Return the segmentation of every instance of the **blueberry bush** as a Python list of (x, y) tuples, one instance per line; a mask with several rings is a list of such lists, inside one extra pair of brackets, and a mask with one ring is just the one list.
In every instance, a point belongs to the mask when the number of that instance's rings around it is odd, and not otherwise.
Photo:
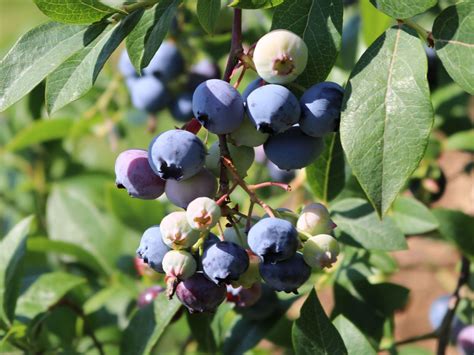
[[(33, 0), (34, 4), (49, 20), (22, 35), (0, 61), (0, 317), (0, 353), (164, 354), (168, 353), (287, 354), (426, 354), (416, 342), (434, 338), (437, 354), (445, 354), (449, 346), (463, 354), (473, 354), (474, 218), (466, 211), (436, 207), (436, 202), (445, 195), (447, 178), (439, 164), (440, 155), (452, 151), (473, 153), (474, 71), (474, 3), (470, 0), (420, 0), (409, 2), (394, 0), (196, 0)], [(393, 252), (407, 250), (414, 235), (443, 241), (457, 249), (457, 264), (451, 289), (432, 304), (428, 315), (431, 331), (401, 340), (397, 335), (396, 313), (404, 312), (412, 296), (411, 290), (392, 281), (398, 270)], [(462, 173), (471, 174), (473, 156)], [(320, 296), (328, 289), (331, 301)]]

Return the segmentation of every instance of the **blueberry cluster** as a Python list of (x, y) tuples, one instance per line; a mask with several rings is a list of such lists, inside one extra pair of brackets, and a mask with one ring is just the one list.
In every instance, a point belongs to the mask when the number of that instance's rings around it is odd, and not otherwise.
[(185, 62), (183, 57), (175, 43), (171, 41), (165, 41), (161, 45), (147, 67), (143, 69), (141, 75), (137, 73), (125, 49), (120, 56), (118, 68), (125, 78), (133, 106), (140, 110), (154, 114), (168, 107), (171, 114), (176, 121), (187, 122), (193, 117), (192, 108), (192, 91), (204, 80), (220, 77), (219, 66), (207, 59), (203, 59), (189, 69), (189, 74), (181, 81), (180, 77), (185, 71)]

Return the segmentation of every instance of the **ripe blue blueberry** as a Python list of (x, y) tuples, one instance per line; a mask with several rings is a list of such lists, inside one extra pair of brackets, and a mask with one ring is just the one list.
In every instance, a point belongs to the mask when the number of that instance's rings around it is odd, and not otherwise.
[(337, 131), (339, 124), (341, 112), (341, 108), (344, 90), (340, 85), (332, 82), (323, 82), (315, 85), (308, 89), (302, 96), (300, 100), (301, 108), (301, 112), (300, 129), (306, 134), (315, 137), (321, 137), (328, 133)]
[(144, 232), (141, 239), (140, 244), (136, 252), (137, 256), (140, 258), (154, 270), (160, 273), (164, 273), (162, 262), (165, 255), (170, 249), (163, 241), (159, 225), (156, 225), (149, 228)]
[(167, 106), (170, 99), (170, 95), (166, 87), (162, 81), (152, 76), (144, 76), (136, 78), (132, 78), (127, 81), (133, 106), (138, 109), (144, 111), (151, 113), (155, 113)]
[(226, 283), (237, 280), (249, 267), (249, 258), (246, 251), (241, 247), (231, 242), (221, 241), (214, 244), (205, 250), (202, 259), (203, 270), (206, 276), (212, 281), (217, 284)]
[(268, 161), (266, 165), (268, 170), (268, 172), (272, 180), (279, 182), (288, 183), (292, 181), (295, 177), (296, 175), (294, 170), (283, 170), (281, 169), (271, 161)]
[(279, 306), (279, 300), (275, 291), (269, 286), (263, 283), (260, 285), (262, 286), (261, 295), (255, 304), (248, 307), (235, 307), (235, 311), (240, 314), (244, 317), (251, 320), (262, 320), (267, 318), (274, 314), (278, 310)]
[(131, 149), (120, 153), (116, 160), (115, 165), (116, 183), (117, 187), (126, 189), (130, 196), (143, 199), (155, 199), (163, 194), (165, 187), (165, 181), (156, 175), (151, 168), (148, 162), (148, 154), (145, 150)]
[(183, 305), (187, 308), (190, 313), (194, 313), (209, 312), (213, 313), (217, 308), (226, 298), (226, 285), (217, 285), (213, 282), (209, 280), (201, 273), (197, 273), (186, 280), (179, 283), (176, 289), (176, 295)]
[(251, 93), (258, 88), (263, 86), (267, 84), (266, 83), (263, 79), (259, 78), (258, 78), (256, 79), (255, 79), (249, 84), (248, 85), (242, 93), (242, 97), (245, 104), (247, 101), (247, 99), (250, 94)]
[(203, 168), (199, 173), (185, 180), (178, 181), (171, 179), (167, 180), (165, 187), (165, 192), (168, 199), (171, 202), (175, 205), (182, 208), (186, 208), (190, 202), (199, 197), (205, 197), (214, 198), (217, 191), (217, 181), (215, 176), (207, 169)]
[(188, 86), (191, 90), (195, 90), (198, 85), (207, 80), (220, 78), (220, 70), (217, 64), (213, 62), (208, 59), (203, 59), (193, 66), (190, 71), (188, 81)]
[[(240, 177), (246, 177), (248, 169), (250, 168), (254, 160), (255, 154), (253, 149), (249, 147), (245, 146), (241, 146), (237, 147), (231, 144), (228, 144), (228, 149), (231, 157), (233, 161), (235, 167)], [(206, 167), (216, 176), (220, 176), (220, 161), (221, 157), (220, 153), (219, 144), (220, 143), (216, 142), (209, 148), (209, 153), (206, 158)], [(228, 171), (227, 175), (231, 180), (233, 175)]]
[[(446, 295), (439, 297), (431, 304), (429, 314), (429, 318), (432, 329), (436, 331), (439, 330), (445, 315), (448, 310), (449, 305), (450, 295)], [(452, 321), (451, 328), (451, 337), (454, 341), (464, 326), (464, 325), (456, 315)]]
[(192, 93), (185, 92), (177, 97), (170, 105), (170, 111), (173, 118), (177, 120), (182, 122), (186, 122), (193, 118), (192, 103)]
[(286, 260), (275, 263), (267, 262), (260, 264), (260, 273), (263, 279), (269, 286), (278, 291), (283, 291), (288, 293), (292, 292), (297, 293), (297, 289), (307, 281), (311, 273), (311, 269), (305, 262), (301, 253), (296, 253), (294, 256)]
[(127, 50), (124, 49), (121, 53), (118, 64), (118, 68), (121, 74), (126, 78), (136, 77), (137, 75), (136, 71), (133, 65), (130, 60)]
[(143, 69), (144, 75), (152, 75), (166, 82), (175, 78), (182, 73), (184, 66), (184, 60), (176, 44), (170, 41), (165, 41), (160, 46), (147, 67)]
[(228, 83), (222, 80), (216, 79), (211, 79), (200, 84), (196, 89), (193, 95), (193, 111), (196, 118), (203, 126), (211, 132), (217, 134), (225, 134), (230, 133), (238, 128), (242, 124), (244, 113), (244, 107), (242, 97), (236, 89)]
[(251, 250), (265, 262), (278, 262), (292, 257), (295, 253), (298, 246), (298, 233), (291, 223), (283, 219), (277, 218), (264, 218), (255, 224), (250, 230), (248, 234), (248, 243)]
[(150, 165), (157, 175), (164, 179), (173, 179), (178, 180), (190, 178), (201, 170), (204, 164), (206, 153), (206, 148), (200, 139), (193, 134), (184, 130), (173, 129), (162, 133), (154, 138), (149, 147), (149, 161)]
[(298, 122), (300, 118), (300, 106), (296, 97), (286, 87), (279, 85), (269, 84), (256, 89), (250, 93), (246, 101), (246, 111), (250, 119), (256, 128), (261, 132), (271, 134), (277, 134), (285, 131)]
[(322, 152), (324, 148), (324, 141), (320, 138), (311, 137), (303, 133), (299, 127), (292, 127), (284, 132), (270, 137), (264, 145), (265, 154), (268, 158), (281, 169), (288, 170), (304, 168), (314, 161)]

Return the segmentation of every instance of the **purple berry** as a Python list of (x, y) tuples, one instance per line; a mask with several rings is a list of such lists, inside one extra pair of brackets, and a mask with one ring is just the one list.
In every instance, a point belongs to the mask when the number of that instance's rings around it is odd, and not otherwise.
[(160, 46), (147, 67), (143, 69), (144, 75), (152, 75), (166, 82), (173, 79), (179, 75), (183, 71), (184, 65), (184, 61), (182, 56), (175, 43), (168, 41), (164, 41)]
[(474, 354), (474, 325), (470, 325), (465, 327), (464, 327), (459, 334), (457, 338), (457, 342), (458, 348), (460, 351), (462, 355), (470, 355)]
[(164, 179), (170, 179), (179, 180), (189, 178), (198, 173), (203, 167), (206, 155), (206, 148), (200, 139), (196, 135), (184, 130), (173, 129), (162, 133), (153, 139), (149, 147), (149, 161), (150, 165), (157, 175)]
[(176, 295), (183, 305), (188, 309), (190, 313), (215, 312), (217, 308), (226, 298), (226, 285), (218, 285), (207, 279), (202, 273), (197, 273), (188, 279), (179, 283), (176, 289)]
[(240, 314), (244, 317), (251, 320), (256, 320), (256, 321), (265, 319), (271, 316), (274, 312), (278, 310), (279, 305), (279, 301), (276, 292), (272, 288), (265, 284), (261, 284), (261, 295), (255, 304), (248, 307), (235, 307), (235, 311)]
[(115, 165), (116, 183), (117, 187), (126, 189), (130, 196), (143, 199), (155, 199), (161, 196), (165, 189), (165, 181), (156, 175), (151, 168), (148, 162), (148, 154), (145, 150), (131, 149), (120, 153), (116, 160)]
[(262, 285), (260, 282), (256, 282), (249, 288), (245, 288), (241, 286), (236, 288), (229, 285), (227, 287), (227, 300), (236, 304), (237, 307), (248, 307), (252, 306), (261, 298), (262, 294)]
[(170, 249), (164, 242), (160, 230), (160, 226), (156, 225), (149, 228), (144, 232), (141, 239), (140, 244), (136, 252), (137, 256), (141, 259), (147, 264), (155, 271), (160, 273), (164, 273), (162, 264), (164, 256)]
[(227, 283), (238, 280), (240, 276), (249, 268), (249, 258), (245, 249), (232, 242), (220, 241), (205, 249), (202, 259), (203, 271), (208, 278), (216, 284)]

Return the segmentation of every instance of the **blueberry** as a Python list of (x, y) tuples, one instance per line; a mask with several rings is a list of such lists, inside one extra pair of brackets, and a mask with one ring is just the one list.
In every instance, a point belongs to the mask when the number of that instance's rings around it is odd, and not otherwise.
[(312, 235), (325, 234), (329, 234), (336, 226), (330, 217), (329, 212), (325, 206), (319, 203), (313, 203), (304, 207), (300, 215), (296, 224), (297, 229), (302, 232)]
[(197, 264), (193, 256), (188, 252), (180, 250), (169, 250), (165, 255), (162, 263), (163, 269), (168, 277), (176, 278), (180, 280), (184, 280), (190, 277), (195, 273), (197, 268)]
[(248, 307), (235, 307), (235, 311), (240, 314), (245, 318), (256, 321), (265, 319), (271, 316), (278, 309), (279, 305), (279, 301), (276, 292), (272, 288), (265, 284), (261, 284), (261, 295), (255, 304)]
[(279, 84), (283, 84), (288, 83), (296, 79), (304, 70), (306, 66), (308, 57), (308, 50), (304, 41), (297, 35), (287, 30), (279, 29), (270, 32), (260, 38), (256, 45), (253, 56), (253, 60), (258, 74), (261, 78), (270, 83)]
[[(235, 167), (240, 177), (246, 177), (248, 169), (250, 168), (254, 160), (255, 154), (253, 149), (249, 147), (243, 146), (237, 147), (231, 144), (228, 144), (228, 149), (231, 157), (233, 161)], [(220, 143), (216, 142), (209, 148), (209, 153), (206, 158), (206, 167), (216, 176), (220, 176), (220, 160), (221, 158), (219, 144)], [(233, 175), (228, 171), (227, 176), (232, 180)]]
[(283, 219), (277, 218), (264, 218), (255, 224), (250, 230), (248, 234), (248, 243), (251, 250), (265, 262), (275, 262), (284, 260), (292, 257), (296, 252), (298, 245), (298, 233), (291, 223)]
[(262, 285), (260, 282), (256, 282), (249, 288), (245, 288), (241, 286), (236, 288), (232, 286), (228, 285), (227, 288), (227, 301), (235, 303), (237, 307), (248, 307), (252, 306), (259, 300), (262, 295)]
[(164, 273), (162, 262), (165, 255), (170, 249), (163, 241), (159, 225), (156, 225), (149, 228), (144, 232), (141, 239), (140, 244), (136, 252), (137, 256), (140, 258), (154, 270), (160, 273)]
[(242, 97), (236, 89), (228, 83), (222, 80), (216, 79), (211, 79), (200, 84), (196, 89), (194, 93), (192, 102), (194, 115), (204, 127), (214, 134), (225, 134), (230, 133), (238, 128), (242, 124), (244, 113), (244, 107)]
[(207, 80), (212, 79), (216, 79), (220, 78), (220, 70), (218, 65), (208, 59), (203, 59), (193, 66), (190, 71), (188, 79), (188, 86), (191, 90), (195, 90), (198, 85)]
[(170, 106), (170, 110), (171, 114), (176, 121), (186, 122), (193, 118), (192, 103), (192, 94), (187, 92), (180, 95), (172, 102)]
[(279, 168), (273, 162), (269, 161), (268, 161), (266, 165), (270, 176), (272, 179), (278, 182), (288, 183), (292, 181), (295, 177), (296, 175), (294, 170), (283, 170)]
[(300, 129), (306, 134), (315, 137), (321, 137), (328, 133), (337, 131), (339, 126), (344, 89), (336, 83), (330, 82), (323, 82), (315, 85), (305, 91), (300, 100), (301, 108), (301, 112)]
[(184, 68), (184, 60), (180, 52), (174, 42), (168, 41), (164, 41), (160, 46), (147, 67), (143, 69), (144, 75), (152, 75), (166, 82), (175, 78), (180, 74), (181, 74)]
[(197, 273), (188, 279), (179, 283), (176, 289), (176, 294), (178, 298), (189, 311), (190, 313), (215, 312), (217, 308), (226, 298), (226, 285), (217, 285), (208, 279), (201, 273)]
[(256, 128), (261, 132), (271, 134), (277, 134), (285, 131), (298, 122), (300, 118), (300, 106), (296, 97), (286, 87), (279, 85), (269, 84), (256, 89), (250, 93), (246, 101), (246, 111), (250, 119)]
[(167, 180), (165, 187), (165, 193), (170, 202), (179, 207), (186, 208), (191, 201), (198, 197), (205, 197), (214, 198), (217, 191), (217, 181), (214, 175), (208, 169), (202, 169), (199, 173), (185, 180), (178, 181), (171, 179)]
[(184, 130), (175, 129), (164, 132), (154, 138), (149, 147), (149, 162), (153, 170), (163, 179), (173, 179), (178, 180), (190, 178), (201, 170), (204, 164), (206, 153), (206, 148), (200, 139), (193, 134)]
[(291, 127), (290, 129), (282, 133), (270, 137), (264, 145), (264, 148), (266, 156), (281, 169), (288, 170), (304, 168), (314, 161), (322, 152), (324, 148), (324, 141), (320, 138), (311, 137), (303, 133), (299, 127)]
[(246, 114), (242, 123), (239, 128), (238, 128), (229, 135), (229, 139), (234, 145), (239, 146), (255, 147), (263, 144), (267, 140), (269, 135), (267, 133), (263, 133), (257, 130), (253, 123), (250, 120)]
[(143, 308), (152, 303), (155, 298), (161, 293), (165, 291), (165, 289), (159, 285), (155, 285), (148, 288), (139, 294), (139, 296), (137, 300), (137, 305), (139, 308)]
[(188, 224), (185, 212), (172, 212), (163, 218), (160, 225), (160, 229), (163, 241), (167, 245), (171, 248), (176, 250), (189, 248), (196, 243), (200, 235), (199, 231), (192, 229), (190, 225)]
[[(433, 330), (437, 331), (441, 325), (445, 315), (448, 310), (449, 305), (450, 295), (444, 295), (439, 297), (431, 304), (429, 314), (429, 319)], [(458, 335), (464, 326), (464, 325), (456, 315), (452, 321), (451, 328), (451, 339), (456, 339)]]
[(155, 199), (162, 195), (165, 189), (165, 181), (156, 175), (151, 168), (148, 162), (148, 154), (145, 150), (131, 149), (120, 153), (115, 162), (116, 185), (120, 188), (125, 188), (131, 196), (143, 199)]
[(457, 342), (458, 348), (460, 351), (461, 355), (470, 355), (474, 354), (474, 325), (470, 325), (463, 328), (459, 334), (457, 338)]
[(191, 202), (188, 206), (186, 212), (188, 222), (192, 228), (197, 230), (204, 231), (209, 229), (215, 226), (218, 222), (221, 215), (221, 209), (219, 205), (214, 200), (207, 197), (199, 197)]
[(306, 263), (313, 268), (321, 269), (325, 267), (331, 267), (333, 263), (337, 262), (337, 256), (339, 255), (340, 249), (338, 241), (330, 235), (326, 234), (319, 234), (310, 238), (304, 243), (303, 250), (303, 257)]
[(136, 77), (137, 73), (133, 65), (130, 60), (127, 50), (124, 49), (121, 53), (118, 64), (118, 68), (121, 74), (126, 78)]
[(151, 113), (155, 113), (166, 107), (170, 99), (170, 95), (166, 87), (162, 81), (152, 76), (144, 76), (127, 80), (127, 83), (129, 87), (132, 103), (135, 108)]
[(283, 291), (288, 293), (292, 292), (297, 293), (297, 289), (307, 281), (311, 273), (311, 269), (305, 262), (301, 253), (296, 253), (294, 256), (286, 260), (275, 263), (265, 262), (260, 265), (260, 273), (263, 279), (269, 286), (278, 291)]
[(246, 251), (241, 247), (234, 243), (225, 241), (219, 241), (208, 248), (204, 251), (202, 259), (203, 270), (206, 276), (212, 281), (217, 284), (228, 283), (239, 278), (249, 267), (249, 258)]
[(249, 83), (242, 93), (242, 97), (244, 101), (244, 103), (246, 103), (248, 96), (256, 89), (267, 84), (265, 82), (263, 79), (259, 78), (258, 78)]

